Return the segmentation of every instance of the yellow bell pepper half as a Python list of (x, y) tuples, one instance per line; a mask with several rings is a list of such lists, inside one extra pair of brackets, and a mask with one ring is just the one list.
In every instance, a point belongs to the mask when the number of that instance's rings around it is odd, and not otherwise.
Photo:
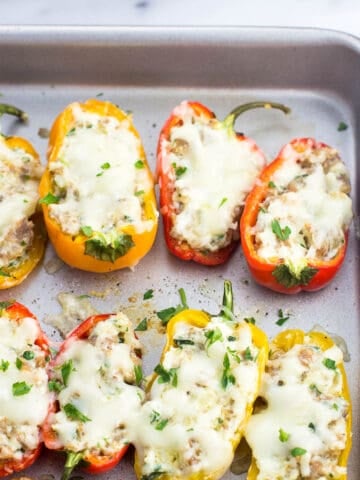
[[(46, 227), (51, 241), (59, 257), (70, 266), (83, 270), (94, 272), (108, 272), (136, 265), (142, 257), (146, 255), (151, 248), (156, 236), (158, 220), (152, 174), (147, 163), (143, 146), (140, 141), (137, 159), (142, 162), (143, 167), (147, 172), (151, 187), (143, 196), (143, 218), (152, 222), (152, 228), (138, 233), (132, 224), (124, 225), (121, 229), (117, 229), (116, 234), (127, 238), (127, 245), (124, 253), (113, 257), (109, 255), (95, 255), (85, 249), (90, 239), (102, 237), (102, 232), (93, 232), (90, 237), (80, 232), (74, 236), (68, 234), (62, 231), (60, 224), (49, 215), (49, 206), (41, 200), (43, 209)], [(140, 138), (138, 133), (132, 123), (131, 116), (109, 102), (90, 99), (83, 103), (77, 103), (71, 104), (58, 116), (53, 125), (50, 133), (48, 153), (48, 164), (40, 184), (40, 195), (43, 199), (54, 191), (53, 179), (48, 165), (57, 160), (61, 151), (66, 136), (74, 127), (75, 121), (73, 111), (74, 106), (80, 107), (83, 112), (96, 114), (100, 116), (113, 118), (121, 122), (125, 119), (129, 121), (129, 130), (136, 138)]]

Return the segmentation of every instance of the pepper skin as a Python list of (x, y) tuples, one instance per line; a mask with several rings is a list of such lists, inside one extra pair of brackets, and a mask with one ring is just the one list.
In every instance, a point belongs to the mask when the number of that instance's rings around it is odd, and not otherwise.
[[(321, 332), (317, 332), (313, 331), (306, 333), (300, 330), (287, 330), (277, 335), (270, 345), (270, 351), (275, 352), (273, 351), (279, 350), (285, 352), (289, 351), (295, 344), (303, 344), (305, 335), (311, 339), (311, 344), (317, 346), (323, 351), (328, 349), (334, 346), (334, 342), (329, 336)], [(346, 433), (347, 431), (346, 445), (338, 460), (338, 465), (342, 467), (346, 467), (348, 458), (351, 448), (352, 442), (351, 438), (352, 418), (350, 394), (343, 362), (342, 364), (337, 365), (342, 377), (343, 386), (342, 395), (349, 404), (350, 406), (346, 421)], [(257, 480), (257, 478), (259, 471), (256, 464), (256, 461), (253, 457), (247, 476), (247, 480)], [(339, 480), (346, 480), (348, 476), (344, 475), (339, 478)]]
[[(175, 188), (173, 179), (175, 166), (170, 164), (169, 158), (169, 152), (167, 146), (171, 137), (171, 130), (175, 127), (181, 126), (184, 122), (178, 112), (180, 105), (175, 108), (170, 116), (165, 123), (160, 133), (157, 150), (157, 174), (160, 190), (160, 212), (163, 218), (165, 241), (170, 252), (181, 259), (187, 261), (191, 260), (198, 263), (209, 266), (214, 266), (225, 263), (239, 243), (238, 239), (233, 238), (228, 245), (217, 250), (204, 252), (203, 250), (191, 247), (185, 240), (180, 240), (174, 237), (171, 233), (174, 223), (173, 219), (177, 212), (176, 206), (174, 205), (173, 196)], [(274, 108), (282, 110), (285, 113), (290, 113), (289, 109), (283, 105), (269, 102), (254, 102), (237, 107), (222, 121), (218, 120), (213, 112), (199, 102), (183, 102), (194, 112), (194, 118), (200, 118), (211, 121), (211, 127), (215, 130), (221, 128), (226, 128), (230, 138), (235, 138), (240, 142), (246, 142), (249, 146), (252, 152), (256, 152), (262, 156), (265, 164), (265, 156), (253, 140), (245, 136), (241, 133), (236, 133), (234, 129), (234, 125), (237, 118), (241, 113), (254, 108)], [(235, 221), (239, 222), (240, 213)], [(223, 159), (227, 161), (231, 161), (231, 159)]]
[[(51, 241), (59, 257), (66, 263), (72, 267), (92, 272), (108, 272), (136, 265), (142, 257), (146, 255), (151, 248), (155, 239), (157, 228), (157, 213), (154, 189), (150, 188), (143, 198), (144, 202), (143, 213), (145, 219), (153, 221), (153, 227), (141, 233), (136, 232), (135, 228), (131, 224), (123, 226), (117, 233), (126, 235), (131, 237), (133, 245), (126, 253), (113, 261), (100, 259), (85, 253), (85, 244), (90, 238), (81, 233), (73, 236), (62, 231), (59, 223), (49, 216), (48, 205), (42, 203), (46, 227)], [(78, 105), (83, 112), (96, 114), (102, 117), (111, 117), (121, 122), (126, 119), (130, 121), (129, 131), (139, 139), (139, 135), (131, 121), (131, 117), (111, 103), (94, 99), (90, 99), (82, 104), (71, 104), (59, 115), (53, 125), (50, 133), (48, 153), (48, 166), (52, 162), (56, 161), (67, 134), (74, 126), (74, 118), (71, 107)], [(44, 197), (49, 193), (53, 192), (52, 178), (47, 167), (40, 183), (40, 196)], [(147, 163), (143, 146), (140, 145), (137, 159), (141, 160), (148, 174), (149, 179), (152, 184), (152, 175)]]
[(309, 148), (313, 150), (325, 148), (330, 148), (325, 144), (310, 138), (299, 138), (292, 141), (282, 149), (276, 159), (267, 166), (260, 176), (258, 183), (248, 195), (240, 223), (240, 229), (242, 249), (250, 271), (253, 277), (259, 284), (277, 292), (289, 294), (295, 294), (301, 291), (316, 291), (326, 286), (333, 278), (340, 268), (344, 260), (348, 242), (348, 233), (345, 231), (345, 241), (334, 258), (326, 261), (318, 259), (310, 259), (306, 261), (308, 270), (310, 273), (309, 277), (303, 279), (291, 276), (287, 285), (281, 284), (274, 275), (275, 270), (281, 266), (285, 265), (282, 259), (278, 258), (264, 259), (257, 254), (254, 242), (253, 228), (256, 223), (259, 211), (259, 207), (266, 197), (268, 192), (271, 187), (271, 178), (281, 167), (286, 160), (284, 153), (287, 147), (291, 146), (300, 153)]
[[(38, 335), (35, 344), (41, 348), (45, 352), (46, 356), (50, 357), (50, 353), (48, 341), (41, 329), (40, 325), (36, 317), (23, 305), (19, 303), (3, 302), (4, 305), (8, 305), (2, 310), (2, 314), (5, 315), (14, 322), (18, 322), (24, 318), (32, 318), (38, 330)], [(42, 448), (42, 441), (39, 431), (39, 442), (36, 448), (25, 456), (20, 460), (6, 461), (7, 462), (0, 461), (0, 477), (4, 477), (13, 473), (21, 471), (31, 466), (39, 456)]]
[[(34, 225), (33, 230), (34, 234), (32, 242), (25, 258), (19, 262), (17, 262), (12, 266), (6, 266), (1, 269), (0, 284), (0, 289), (5, 289), (13, 287), (23, 282), (34, 269), (42, 258), (44, 254), (47, 238), (42, 215), (40, 212), (35, 212), (30, 218)], [(0, 142), (7, 148), (11, 150), (21, 149), (32, 156), (40, 163), (39, 155), (28, 141), (20, 137), (11, 136), (7, 137), (0, 134)], [(4, 104), (0, 104), (0, 115), (5, 114), (15, 115), (22, 121), (26, 121), (28, 117), (26, 113), (10, 105)]]
[[(81, 462), (85, 462), (84, 471), (94, 474), (98, 474), (103, 473), (115, 467), (125, 454), (129, 446), (126, 445), (113, 455), (95, 455), (90, 453), (66, 451), (67, 457), (65, 464), (62, 480), (67, 480), (70, 476), (74, 468)], [(79, 325), (67, 335), (66, 339), (62, 344), (56, 356), (49, 365), (49, 369), (56, 369), (58, 364), (61, 363), (61, 354), (66, 351), (73, 342), (74, 339), (86, 339), (89, 335), (97, 323), (107, 320), (113, 314), (98, 314), (90, 317)], [(43, 432), (44, 442), (47, 448), (51, 450), (58, 450), (63, 451), (56, 434), (52, 429), (50, 419), (51, 415), (59, 410), (59, 406), (54, 397), (50, 411), (43, 427)]]
[[(185, 309), (174, 316), (167, 325), (166, 336), (166, 343), (161, 356), (160, 363), (163, 364), (164, 357), (171, 348), (175, 346), (174, 340), (177, 324), (181, 324), (185, 323), (198, 328), (205, 328), (210, 321), (212, 317), (203, 311), (189, 309)], [(142, 475), (141, 462), (136, 449), (135, 452), (135, 462), (134, 467), (138, 480), (152, 480), (153, 478), (157, 480), (216, 480), (220, 478), (225, 474), (226, 470), (222, 467), (215, 471), (210, 472), (200, 471), (187, 475), (178, 476), (158, 473), (156, 472), (149, 475)], [(265, 365), (269, 350), (267, 337), (259, 328), (252, 324), (247, 324), (250, 329), (252, 338), (254, 344), (259, 350), (258, 356), (256, 360), (258, 370), (260, 373), (256, 391), (259, 391), (262, 379), (262, 375), (265, 369)], [(224, 283), (223, 308), (219, 315), (224, 318), (224, 321), (234, 321), (233, 310), (233, 295), (231, 282), (226, 280)], [(234, 453), (241, 440), (246, 423), (252, 412), (253, 408), (253, 403), (250, 398), (246, 408), (246, 414), (239, 425), (231, 442)], [(147, 395), (151, 400), (151, 392), (152, 386), (159, 376), (154, 372), (150, 378), (146, 388)], [(256, 395), (253, 400), (255, 401)]]

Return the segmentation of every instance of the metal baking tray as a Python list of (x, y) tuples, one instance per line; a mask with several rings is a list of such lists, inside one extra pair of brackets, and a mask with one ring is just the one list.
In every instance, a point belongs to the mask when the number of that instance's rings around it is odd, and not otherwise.
[[(250, 28), (209, 28), (43, 27), (1, 26), (0, 31), (0, 101), (15, 104), (28, 112), (31, 121), (24, 126), (9, 118), (1, 119), (3, 132), (27, 137), (36, 147), (44, 160), (48, 141), (38, 135), (39, 128), (49, 128), (56, 115), (70, 102), (98, 96), (133, 112), (134, 122), (142, 137), (150, 164), (154, 170), (156, 144), (160, 128), (174, 106), (185, 99), (202, 101), (222, 119), (236, 105), (256, 99), (265, 99), (284, 102), (293, 109), (289, 117), (277, 111), (251, 111), (238, 120), (238, 129), (254, 139), (271, 160), (282, 146), (294, 137), (311, 136), (338, 148), (350, 171), (353, 191), (355, 219), (351, 229), (349, 249), (342, 269), (333, 282), (322, 291), (294, 296), (277, 294), (257, 286), (250, 278), (240, 247), (224, 267), (208, 268), (181, 261), (167, 253), (161, 227), (152, 250), (133, 271), (128, 270), (107, 274), (93, 274), (75, 270), (63, 265), (52, 270), (55, 254), (49, 244), (43, 262), (22, 285), (0, 294), (0, 300), (15, 298), (26, 305), (38, 316), (50, 338), (57, 342), (60, 338), (57, 331), (44, 322), (61, 311), (56, 296), (62, 291), (91, 296), (89, 300), (101, 313), (124, 309), (135, 324), (146, 315), (152, 322), (153, 328), (139, 335), (145, 346), (145, 372), (150, 373), (157, 361), (166, 335), (157, 329), (156, 311), (179, 303), (177, 289), (185, 288), (190, 306), (217, 313), (222, 294), (223, 278), (233, 281), (236, 310), (240, 317), (255, 317), (259, 326), (271, 337), (282, 329), (298, 327), (309, 331), (316, 324), (345, 338), (352, 359), (346, 365), (353, 401), (353, 447), (349, 465), (349, 480), (359, 479), (360, 440), (359, 325), (360, 298), (359, 293), (359, 240), (356, 235), (359, 200), (357, 189), (359, 181), (357, 159), (360, 155), (360, 41), (354, 37), (331, 31), (308, 29)], [(48, 473), (58, 478), (64, 456), (45, 451), (38, 461), (25, 473), (38, 480)], [(106, 479), (134, 479), (131, 451), (114, 470), (100, 477)], [(283, 328), (276, 325), (279, 307), (291, 316)], [(153, 298), (143, 302), (143, 293), (149, 289), (155, 290)], [(348, 125), (348, 130), (340, 132), (336, 129), (341, 120)], [(245, 479), (228, 472), (223, 479)]]

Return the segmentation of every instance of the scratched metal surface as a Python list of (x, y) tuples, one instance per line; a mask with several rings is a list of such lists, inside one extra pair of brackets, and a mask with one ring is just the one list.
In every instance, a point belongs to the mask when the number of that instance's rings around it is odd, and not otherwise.
[[(238, 129), (254, 139), (270, 159), (293, 137), (312, 136), (339, 149), (351, 173), (355, 214), (357, 219), (359, 202), (357, 192), (358, 176), (360, 92), (360, 42), (355, 38), (334, 32), (308, 29), (242, 28), (212, 28), (22, 27), (0, 27), (0, 101), (15, 104), (29, 113), (29, 125), (20, 125), (11, 119), (2, 119), (2, 132), (26, 137), (35, 145), (45, 163), (47, 141), (38, 135), (38, 128), (49, 128), (56, 115), (70, 102), (96, 96), (109, 100), (133, 112), (135, 124), (141, 135), (150, 164), (154, 170), (156, 142), (160, 128), (174, 106), (184, 99), (199, 100), (215, 111), (221, 119), (236, 105), (256, 99), (265, 99), (283, 102), (292, 107), (292, 114), (287, 117), (277, 111), (252, 111), (238, 120)], [(46, 273), (55, 256), (49, 244), (43, 262), (21, 286), (0, 294), (0, 300), (15, 298), (26, 305), (38, 316), (53, 342), (60, 340), (59, 333), (43, 321), (61, 311), (56, 296), (61, 292), (90, 295), (90, 301), (99, 311), (108, 312), (124, 309), (135, 324), (145, 316), (152, 320), (152, 329), (139, 335), (145, 346), (145, 372), (149, 373), (156, 363), (164, 341), (164, 334), (157, 329), (156, 311), (178, 303), (177, 288), (184, 287), (190, 306), (216, 312), (221, 301), (223, 278), (233, 281), (236, 310), (240, 318), (253, 316), (270, 337), (282, 330), (276, 324), (278, 308), (290, 314), (290, 319), (282, 328), (298, 327), (309, 330), (316, 324), (345, 337), (352, 359), (346, 366), (354, 404), (353, 448), (349, 464), (349, 480), (358, 479), (360, 451), (359, 420), (359, 247), (353, 223), (350, 235), (350, 245), (344, 266), (332, 284), (320, 292), (289, 297), (273, 293), (255, 285), (250, 277), (239, 248), (226, 265), (212, 269), (182, 262), (166, 253), (161, 226), (154, 247), (135, 269), (99, 275), (78, 271), (65, 266), (53, 274)], [(61, 454), (44, 452), (34, 466), (26, 472), (31, 477), (40, 478), (45, 474), (59, 475), (63, 461)], [(112, 472), (101, 475), (102, 479), (134, 479), (131, 451)], [(152, 287), (154, 297), (145, 303), (141, 296)], [(349, 128), (341, 133), (336, 130), (340, 121), (345, 121)], [(223, 479), (244, 478), (228, 472)]]

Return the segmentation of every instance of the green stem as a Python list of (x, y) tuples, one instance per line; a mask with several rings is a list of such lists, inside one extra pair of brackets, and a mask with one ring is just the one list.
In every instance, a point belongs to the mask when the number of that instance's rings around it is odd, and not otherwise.
[(83, 452), (72, 452), (68, 451), (67, 454), (64, 470), (62, 475), (61, 480), (68, 480), (73, 470), (83, 458)]
[(264, 101), (255, 101), (257, 102), (252, 102), (241, 105), (233, 109), (227, 116), (224, 120), (223, 123), (227, 125), (227, 127), (232, 128), (234, 131), (235, 126), (235, 122), (240, 115), (245, 112), (252, 109), (261, 108), (270, 109), (272, 108), (280, 110), (287, 114), (291, 112), (290, 108), (282, 104), (274, 102)]
[(187, 301), (185, 292), (183, 288), (180, 288), (178, 291), (179, 293), (181, 304), (184, 308), (185, 309), (189, 309), (188, 304), (187, 306)]
[(18, 117), (20, 121), (25, 122), (28, 120), (28, 114), (20, 109), (14, 106), (8, 104), (4, 104), (0, 103), (0, 117), (4, 114), (14, 115), (14, 116)]
[(222, 304), (224, 308), (221, 310), (220, 314), (224, 319), (232, 321), (233, 319), (234, 306), (233, 305), (233, 295), (232, 284), (229, 280), (225, 280), (224, 283), (224, 288), (223, 299)]

